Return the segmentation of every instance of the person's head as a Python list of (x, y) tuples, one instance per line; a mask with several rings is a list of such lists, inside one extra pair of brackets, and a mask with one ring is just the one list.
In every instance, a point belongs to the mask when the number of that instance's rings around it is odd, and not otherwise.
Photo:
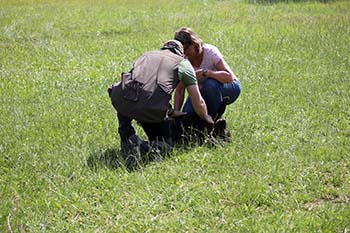
[(166, 42), (165, 42), (162, 48), (160, 49), (163, 50), (167, 49), (178, 55), (183, 57), (184, 55), (184, 51), (183, 46), (180, 41), (174, 40), (170, 40)]
[(182, 27), (177, 31), (175, 32), (174, 39), (179, 41), (183, 44), (184, 50), (185, 55), (189, 57), (194, 56), (196, 56), (202, 52), (203, 41), (201, 39), (191, 28), (186, 27)]

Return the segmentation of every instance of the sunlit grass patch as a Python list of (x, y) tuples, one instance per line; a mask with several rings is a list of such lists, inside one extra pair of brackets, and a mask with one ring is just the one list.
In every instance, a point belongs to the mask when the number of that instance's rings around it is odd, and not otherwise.
[[(133, 1), (107, 1), (98, 2), (78, 1), (45, 2), (10, 1), (0, 2), (0, 155), (0, 231), (11, 232), (111, 231), (190, 232), (268, 232), (272, 231), (321, 232), (347, 232), (350, 228), (349, 190), (350, 185), (349, 140), (350, 133), (349, 90), (349, 1), (302, 1), (250, 4), (245, 1), (175, 1), (171, 2)], [(133, 172), (115, 165), (119, 147), (116, 116), (107, 94), (107, 87), (120, 79), (120, 72), (129, 70), (137, 57), (147, 50), (159, 49), (163, 42), (173, 37), (174, 31), (183, 26), (191, 27), (207, 42), (218, 46), (244, 87), (242, 94), (236, 103), (228, 107), (225, 116), (233, 139), (223, 146), (193, 145), (188, 148), (176, 148), (171, 155), (146, 164)], [(136, 125), (138, 135), (146, 137), (141, 128)]]

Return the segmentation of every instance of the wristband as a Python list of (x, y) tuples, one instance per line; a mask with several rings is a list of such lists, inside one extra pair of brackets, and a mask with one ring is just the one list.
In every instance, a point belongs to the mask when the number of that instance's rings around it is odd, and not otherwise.
[(209, 69), (203, 69), (202, 74), (205, 78), (206, 77), (208, 70)]

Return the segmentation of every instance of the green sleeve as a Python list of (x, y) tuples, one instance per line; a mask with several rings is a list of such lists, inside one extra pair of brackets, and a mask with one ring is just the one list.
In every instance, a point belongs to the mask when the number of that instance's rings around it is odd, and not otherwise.
[(184, 60), (180, 62), (178, 69), (178, 77), (182, 82), (185, 86), (196, 85), (197, 83), (195, 72), (191, 64), (188, 60), (184, 59)]

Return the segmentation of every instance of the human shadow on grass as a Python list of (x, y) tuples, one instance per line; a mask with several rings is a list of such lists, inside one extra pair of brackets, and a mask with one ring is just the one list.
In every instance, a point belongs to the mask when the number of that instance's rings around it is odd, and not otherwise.
[(111, 169), (116, 169), (120, 166), (115, 162), (119, 159), (121, 153), (119, 152), (121, 151), (114, 148), (109, 148), (107, 149), (101, 150), (91, 153), (87, 160), (87, 165), (90, 169), (95, 171), (97, 169), (105, 167)]
[(171, 150), (168, 148), (151, 148), (149, 152), (141, 154), (136, 151), (136, 149), (133, 153), (125, 154), (121, 150), (113, 148), (109, 148), (107, 149), (103, 149), (99, 151), (93, 152), (87, 160), (87, 165), (91, 170), (95, 171), (102, 168), (106, 168), (114, 170), (117, 169), (124, 169), (128, 171), (135, 171), (147, 166), (151, 162), (159, 161), (171, 155)]
[(180, 150), (184, 152), (188, 151), (194, 148), (194, 147), (203, 146), (210, 148), (217, 147), (221, 147), (230, 142), (230, 140), (224, 139), (219, 140), (217, 139), (206, 137), (202, 137), (200, 141), (197, 134), (195, 138), (188, 138), (184, 139), (173, 147), (170, 147), (167, 143), (158, 142), (155, 144), (149, 144), (149, 150), (145, 153), (141, 153), (135, 149), (132, 153), (127, 154), (123, 153), (120, 149), (110, 148), (106, 149), (102, 149), (98, 151), (93, 152), (87, 160), (87, 164), (90, 169), (94, 171), (102, 168), (106, 168), (114, 170), (117, 169), (124, 169), (130, 172), (139, 170), (145, 167), (152, 162), (157, 162), (165, 159), (173, 155), (174, 150)]
[[(129, 171), (134, 171), (145, 166), (151, 162), (162, 160), (171, 155), (174, 149), (180, 149), (185, 151), (197, 146), (208, 146), (210, 147), (223, 146), (230, 141), (231, 137), (230, 131), (227, 128), (226, 121), (223, 119), (218, 119), (214, 125), (198, 124), (192, 123), (201, 121), (195, 121), (191, 118), (189, 118), (189, 124), (183, 124), (173, 128), (175, 136), (173, 142), (168, 143), (164, 141), (153, 141), (151, 142), (142, 140), (136, 135), (130, 136), (129, 141), (130, 140), (129, 144), (122, 144), (123, 152), (114, 148), (110, 148), (92, 153), (87, 160), (87, 165), (93, 170), (100, 168), (116, 169), (121, 167), (126, 169)], [(182, 122), (186, 123), (185, 118)]]
[(131, 135), (126, 143), (121, 143), (121, 147), (124, 153), (120, 150), (110, 149), (93, 153), (90, 156), (87, 161), (88, 166), (92, 169), (103, 167), (114, 169), (121, 167), (123, 167), (130, 171), (133, 171), (146, 166), (148, 163), (159, 160), (162, 160), (173, 152), (174, 148), (189, 149), (193, 148), (193, 146), (222, 146), (230, 141), (231, 136), (230, 132), (227, 128), (226, 120), (221, 117), (225, 110), (228, 100), (227, 97), (220, 107), (218, 115), (215, 118), (215, 124), (209, 124), (205, 122), (197, 115), (186, 115), (175, 121), (171, 121), (172, 123), (169, 127), (172, 136), (171, 140), (155, 141), (144, 141), (136, 135)]

